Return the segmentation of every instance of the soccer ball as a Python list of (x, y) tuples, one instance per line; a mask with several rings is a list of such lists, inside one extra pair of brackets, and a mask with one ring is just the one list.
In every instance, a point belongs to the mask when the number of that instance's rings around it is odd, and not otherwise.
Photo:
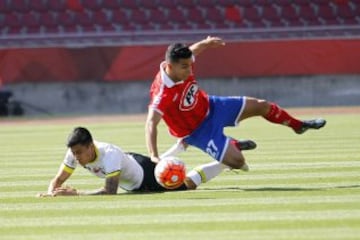
[(175, 157), (166, 157), (168, 158), (161, 159), (159, 163), (158, 162), (155, 168), (155, 177), (157, 182), (162, 186), (167, 189), (174, 189), (180, 187), (183, 183), (185, 179), (186, 175), (186, 168), (184, 162), (183, 162), (179, 159)]

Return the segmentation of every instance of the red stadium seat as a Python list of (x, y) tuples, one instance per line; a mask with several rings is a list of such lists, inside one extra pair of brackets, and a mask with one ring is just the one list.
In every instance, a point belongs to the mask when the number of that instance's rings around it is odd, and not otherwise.
[(258, 10), (256, 7), (247, 7), (249, 8), (244, 8), (244, 12), (243, 16), (244, 20), (248, 27), (265, 27), (265, 26), (264, 22), (263, 22)]
[(275, 5), (277, 5), (281, 7), (286, 7), (290, 5), (291, 5), (291, 1), (287, 0), (275, 0), (273, 1)]
[(337, 6), (337, 14), (339, 19), (342, 24), (348, 24), (352, 25), (353, 24), (357, 24), (355, 12), (349, 7), (350, 6), (346, 4), (342, 4)]
[(85, 0), (83, 1), (82, 2), (82, 6), (86, 9), (93, 11), (99, 11), (102, 7), (102, 6), (98, 0)]
[(68, 8), (67, 7), (65, 0), (57, 0), (55, 1), (48, 1), (48, 6), (49, 10), (59, 12), (64, 11)]
[(30, 10), (28, 6), (28, 2), (25, 0), (13, 0), (9, 1), (9, 10), (10, 8), (12, 12), (13, 11), (23, 13), (29, 12)]
[(104, 11), (100, 10), (99, 11), (93, 12), (93, 14), (92, 18), (95, 24), (99, 26), (102, 32), (103, 31), (114, 31), (115, 29), (113, 25), (110, 21), (108, 16)]
[(300, 10), (299, 15), (306, 25), (320, 25), (321, 23), (319, 20), (318, 16), (315, 13), (313, 8), (309, 5), (304, 5), (300, 7)]
[(40, 12), (42, 13), (48, 11), (47, 5), (47, 1), (44, 2), (43, 0), (30, 0), (29, 3), (29, 9), (36, 12)]
[(286, 21), (289, 26), (302, 26), (303, 24), (300, 20), (300, 19), (295, 9), (292, 5), (287, 5), (289, 6), (284, 6), (281, 11), (281, 15), (282, 19)]
[(187, 22), (187, 19), (183, 12), (181, 10), (174, 8), (176, 9), (170, 9), (168, 13), (168, 18), (167, 16), (168, 21), (179, 23), (182, 23)]
[(88, 11), (84, 11), (82, 12), (76, 13), (74, 16), (74, 22), (79, 25), (80, 25), (81, 30), (85, 32), (91, 32), (96, 31), (96, 26), (95, 28), (94, 22), (89, 12)]
[(156, 0), (148, 1), (150, 0), (138, 0), (138, 6), (142, 8), (150, 10), (158, 8), (159, 5), (161, 4), (162, 0), (159, 1), (161, 2), (159, 2)]
[(0, 14), (2, 13), (6, 13), (10, 11), (7, 1), (0, 1)]
[(60, 25), (64, 32), (74, 32), (78, 31), (78, 28), (77, 28), (74, 16), (74, 14), (70, 12), (60, 12), (57, 17), (57, 23)]
[(320, 5), (318, 11), (318, 16), (323, 22), (323, 24), (331, 25), (335, 25), (338, 24), (338, 21), (332, 8), (328, 5)]
[(280, 17), (277, 12), (275, 8), (269, 5), (268, 6), (263, 8), (263, 12), (262, 15), (265, 20), (269, 23), (271, 27), (279, 27), (284, 25), (282, 22)]
[(47, 33), (54, 33), (59, 31), (58, 25), (55, 18), (54, 14), (50, 12), (45, 12), (41, 14), (40, 13), (39, 19), (39, 23), (44, 26), (45, 30), (43, 30)]
[(20, 33), (22, 28), (19, 16), (18, 15), (13, 13), (9, 13), (4, 16), (3, 24), (6, 28), (7, 26), (7, 34), (16, 34)]
[(144, 11), (137, 9), (133, 9), (135, 10), (131, 11), (131, 14), (129, 18), (129, 22), (132, 23), (140, 24), (140, 25), (144, 24), (148, 22), (148, 19), (146, 13)]
[(150, 21), (156, 24), (160, 24), (166, 22), (167, 20), (167, 18), (164, 12), (165, 11), (163, 11), (159, 9), (152, 9), (150, 10), (149, 11), (149, 21)]
[(38, 20), (38, 16), (32, 13), (27, 13), (22, 16), (22, 21), (21, 19), (22, 24), (25, 28), (27, 33), (40, 33), (41, 29), (41, 26)]
[(136, 1), (132, 0), (122, 0), (121, 3), (121, 7), (128, 9), (134, 9), (134, 10), (139, 8), (139, 6)]
[(225, 17), (224, 12), (223, 12), (217, 8), (207, 8), (205, 12), (205, 19), (211, 23), (219, 23), (224, 21)]
[(118, 4), (120, 3), (116, 0), (102, 0), (102, 6), (107, 9), (114, 10), (121, 8), (121, 4)]
[(193, 22), (197, 24), (201, 23), (205, 23), (207, 21), (204, 18), (203, 14), (201, 10), (197, 8), (190, 8), (189, 10), (188, 8), (187, 14), (187, 18), (192, 22)]

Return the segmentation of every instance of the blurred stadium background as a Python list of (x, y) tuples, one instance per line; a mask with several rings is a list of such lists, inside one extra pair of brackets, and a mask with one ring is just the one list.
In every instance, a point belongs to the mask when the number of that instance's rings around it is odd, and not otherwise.
[(228, 43), (226, 47), (207, 51), (197, 59), (195, 69), (200, 85), (212, 94), (227, 95), (250, 95), (275, 101), (284, 106), (331, 106), (360, 105), (360, 0), (354, 0), (148, 0), (0, 0), (0, 115), (68, 114), (143, 113), (147, 110), (149, 86), (158, 69), (167, 45), (173, 41), (190, 43), (200, 40), (208, 35), (220, 36)]

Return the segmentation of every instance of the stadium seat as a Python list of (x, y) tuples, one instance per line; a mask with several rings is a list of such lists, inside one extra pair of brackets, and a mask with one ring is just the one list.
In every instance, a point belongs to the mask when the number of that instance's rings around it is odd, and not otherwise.
[(93, 12), (93, 16), (92, 17), (95, 23), (101, 30), (102, 31), (114, 31), (115, 29), (113, 25), (109, 20), (109, 18), (107, 14), (104, 11), (100, 10), (99, 11)]
[(252, 6), (253, 7), (250, 7), (244, 8), (243, 19), (244, 17), (244, 23), (245, 23), (247, 27), (265, 27), (265, 25), (261, 17), (257, 8)]
[(25, 27), (26, 33), (32, 33), (30, 34), (40, 33), (41, 29), (41, 26), (38, 20), (38, 16), (36, 14), (32, 13), (27, 13), (23, 15), (21, 20), (21, 24)]
[(97, 11), (101, 10), (102, 6), (98, 0), (85, 0), (83, 1), (82, 2), (82, 6), (86, 9), (92, 11)]
[(191, 20), (190, 21), (196, 24), (199, 24), (204, 23), (207, 21), (204, 18), (203, 14), (201, 10), (197, 8), (191, 8), (187, 10), (187, 18)]
[(291, 5), (291, 1), (287, 0), (274, 0), (273, 3), (278, 6), (282, 7), (286, 7), (290, 5)]
[(10, 10), (8, 6), (7, 1), (0, 1), (0, 14), (9, 12)]
[(355, 17), (356, 16), (354, 10), (353, 12), (349, 5), (345, 4), (342, 4), (337, 6), (337, 13), (339, 21), (343, 24), (350, 24), (348, 25), (358, 24)]
[(44, 2), (43, 0), (30, 0), (29, 3), (29, 9), (32, 11), (42, 13), (48, 11), (47, 5), (47, 1)]
[(121, 3), (121, 7), (128, 9), (133, 9), (131, 10), (139, 9), (140, 5), (137, 4), (137, 1), (131, 0), (122, 0)]
[(150, 1), (148, 0), (138, 0), (138, 6), (145, 9), (150, 10), (158, 8), (158, 6), (162, 3), (155, 0)]
[(263, 10), (262, 17), (266, 20), (269, 25), (269, 26), (274, 27), (279, 27), (284, 25), (281, 20), (281, 19), (278, 14), (276, 9), (273, 6), (269, 5), (263, 8)]
[(323, 24), (330, 25), (335, 25), (339, 23), (336, 17), (332, 8), (328, 5), (323, 4), (325, 5), (320, 5), (318, 9), (318, 16), (322, 22)]
[(281, 18), (286, 21), (287, 25), (290, 26), (302, 26), (303, 24), (300, 20), (300, 19), (295, 9), (292, 5), (290, 5), (282, 7), (281, 12)]
[(176, 8), (174, 9), (169, 9), (167, 17), (168, 21), (178, 23), (182, 23), (187, 22), (187, 18), (186, 17), (182, 11)]
[(135, 10), (131, 11), (131, 15), (129, 19), (129, 21), (138, 23), (139, 24), (143, 24), (148, 22), (148, 20), (149, 20), (145, 11), (138, 9), (133, 9)]
[(22, 28), (19, 16), (17, 14), (13, 13), (9, 13), (5, 15), (3, 21), (3, 26), (7, 29), (6, 32), (8, 34), (18, 34), (20, 33)]
[(78, 30), (75, 20), (74, 15), (72, 12), (60, 12), (57, 16), (57, 22), (60, 26), (64, 32), (68, 32), (70, 33), (77, 32)]
[(210, 8), (205, 10), (205, 18), (209, 21), (213, 22), (217, 22), (222, 21), (225, 17), (224, 12), (219, 9), (220, 8)]
[(89, 11), (84, 11), (74, 14), (74, 23), (78, 24), (83, 32), (92, 32), (96, 31), (96, 28), (93, 22), (94, 18), (93, 20), (92, 18)]
[(65, 0), (57, 0), (55, 1), (48, 1), (48, 4), (47, 5), (50, 11), (54, 11), (59, 12), (64, 11), (68, 8), (67, 7)]
[(39, 22), (43, 25), (45, 34), (46, 33), (57, 33), (59, 30), (57, 22), (56, 22), (54, 14), (50, 12), (43, 12), (45, 13), (41, 13), (39, 17)]
[(305, 25), (310, 25), (308, 26), (317, 25), (321, 25), (321, 21), (320, 23), (318, 16), (315, 13), (313, 8), (309, 5), (303, 5), (300, 7), (299, 14), (300, 18), (301, 18)]
[(102, 0), (102, 6), (107, 9), (111, 10), (115, 10), (121, 8), (121, 6), (117, 0)]
[(168, 9), (168, 10), (177, 8), (178, 4), (177, 6), (177, 0), (161, 0), (161, 4), (159, 4), (159, 8), (160, 7), (164, 9)]
[(28, 7), (28, 2), (25, 0), (12, 0), (10, 1), (9, 2), (9, 10), (10, 8), (12, 12), (13, 11), (21, 13), (25, 13), (30, 11), (30, 9)]

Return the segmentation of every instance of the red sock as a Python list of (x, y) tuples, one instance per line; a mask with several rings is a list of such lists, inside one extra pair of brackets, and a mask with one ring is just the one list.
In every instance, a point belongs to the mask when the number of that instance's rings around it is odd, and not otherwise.
[(290, 115), (283, 109), (278, 106), (278, 105), (274, 103), (269, 103), (271, 104), (270, 109), (268, 113), (264, 118), (271, 122), (288, 126), (295, 130), (296, 130), (300, 129), (302, 125), (302, 121), (299, 120), (294, 118)]

